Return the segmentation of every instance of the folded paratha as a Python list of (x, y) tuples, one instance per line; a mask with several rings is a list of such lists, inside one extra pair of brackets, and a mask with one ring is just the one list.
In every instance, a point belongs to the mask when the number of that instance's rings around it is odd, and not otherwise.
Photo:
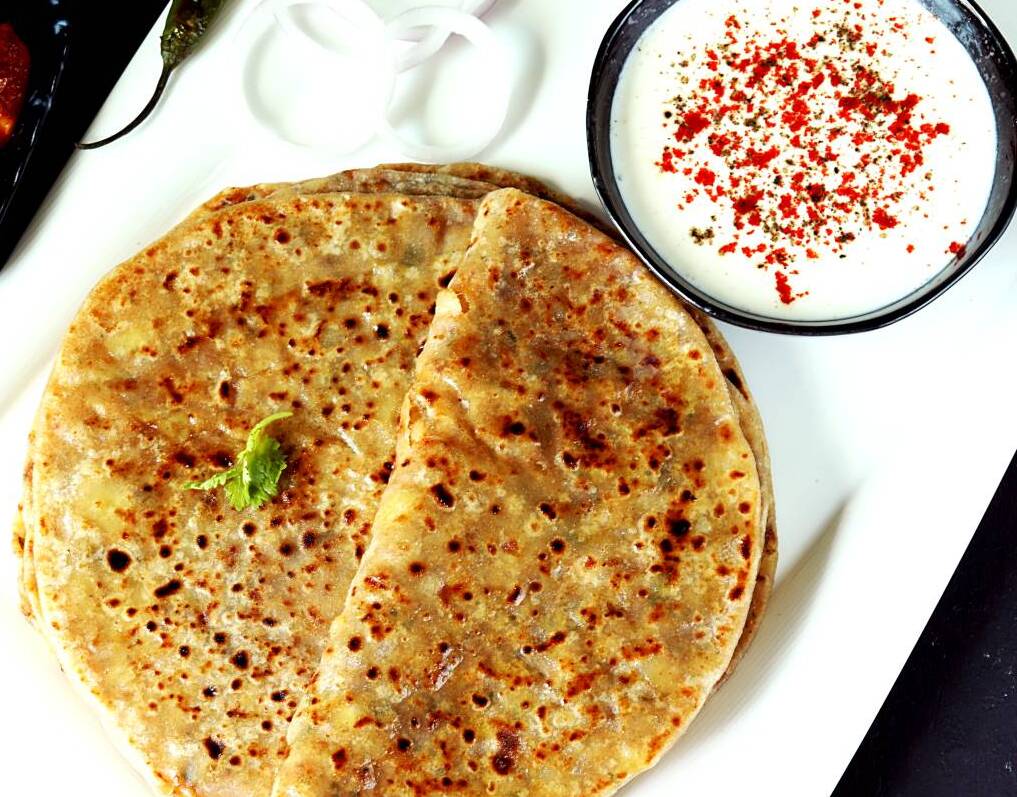
[(334, 620), (318, 673), (289, 730), (290, 751), (275, 784), (275, 797), (335, 797), (369, 792), (396, 795), (451, 791), (467, 794), (608, 795), (657, 760), (690, 723), (732, 662), (747, 620), (765, 543), (767, 495), (727, 380), (704, 332), (676, 299), (626, 250), (557, 206), (510, 188), (485, 197), (467, 250), (449, 290), (439, 294), (434, 320), (403, 407), (394, 470), (374, 520), (373, 534), (341, 614)]

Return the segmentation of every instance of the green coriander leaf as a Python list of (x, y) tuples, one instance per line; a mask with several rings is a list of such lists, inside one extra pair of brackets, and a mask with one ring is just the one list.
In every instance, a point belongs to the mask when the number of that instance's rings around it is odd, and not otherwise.
[(253, 427), (249, 434), (245, 450), (249, 451), (257, 445), (264, 437), (264, 432), (266, 428), (274, 422), (292, 417), (293, 412), (283, 411), (266, 417)]
[(237, 510), (242, 510), (248, 506), (253, 504), (250, 494), (240, 478), (234, 478), (225, 483), (225, 492), (228, 500), (232, 507)]
[(235, 468), (231, 468), (227, 470), (220, 472), (205, 480), (200, 482), (189, 482), (184, 485), (184, 489), (205, 491), (215, 489), (226, 484), (234, 475)]
[(210, 490), (223, 486), (228, 500), (235, 509), (240, 510), (250, 507), (258, 508), (278, 494), (278, 484), (286, 465), (285, 457), (277, 440), (267, 435), (265, 431), (270, 424), (292, 416), (291, 412), (280, 412), (267, 417), (254, 426), (249, 434), (244, 450), (238, 455), (232, 467), (201, 482), (191, 482), (184, 485), (185, 489)]
[(278, 484), (282, 473), (286, 466), (285, 458), (278, 442), (274, 439), (269, 437), (262, 439), (245, 462), (251, 493), (255, 500), (266, 501), (275, 496), (278, 491)]

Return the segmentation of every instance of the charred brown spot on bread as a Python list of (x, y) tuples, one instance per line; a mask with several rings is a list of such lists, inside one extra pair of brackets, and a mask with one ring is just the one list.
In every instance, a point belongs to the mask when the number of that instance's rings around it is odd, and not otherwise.
[(443, 483), (439, 483), (431, 486), (431, 492), (434, 499), (438, 505), (444, 508), (449, 509), (453, 508), (455, 504), (455, 497)]
[(184, 396), (177, 388), (172, 377), (166, 376), (159, 382), (160, 386), (164, 389), (173, 404), (181, 404), (184, 400)]
[(182, 582), (178, 579), (173, 579), (165, 583), (155, 589), (153, 594), (158, 598), (161, 599), (175, 595), (182, 589)]
[(213, 465), (219, 468), (226, 469), (230, 468), (234, 464), (232, 455), (226, 451), (216, 451), (207, 455), (207, 460)]
[(526, 433), (526, 427), (523, 422), (509, 418), (504, 418), (502, 426), (502, 436), (520, 436)]
[(195, 468), (196, 460), (194, 456), (182, 450), (174, 453), (172, 458), (174, 462), (185, 468), (190, 469)]
[(668, 533), (677, 538), (681, 538), (687, 535), (691, 528), (691, 522), (683, 517), (675, 515), (668, 515), (666, 522)]
[(224, 749), (223, 744), (210, 737), (206, 737), (203, 741), (203, 744), (208, 755), (213, 760), (217, 760), (222, 756)]
[(118, 549), (111, 549), (107, 551), (107, 563), (111, 570), (118, 573), (122, 573), (127, 570), (132, 561), (130, 555), (123, 551)]
[(640, 439), (654, 432), (658, 433), (664, 437), (670, 437), (678, 434), (681, 430), (678, 412), (670, 407), (655, 410), (653, 420), (643, 425), (636, 430), (632, 436), (636, 439)]
[(516, 763), (516, 757), (520, 748), (519, 738), (517, 734), (507, 730), (499, 730), (496, 735), (499, 747), (491, 759), (492, 768), (499, 775), (506, 776), (512, 771)]

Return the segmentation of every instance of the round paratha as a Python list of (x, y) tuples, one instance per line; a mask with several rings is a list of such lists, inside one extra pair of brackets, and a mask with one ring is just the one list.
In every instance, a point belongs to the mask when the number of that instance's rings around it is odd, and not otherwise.
[[(289, 195), (238, 204), (186, 224), (107, 277), (91, 295), (68, 333), (36, 421), (25, 503), (25, 593), (64, 668), (95, 700), (165, 793), (207, 795), (267, 795), (275, 768), (285, 753), (285, 727), (316, 667), (330, 619), (338, 612), (370, 533), (374, 510), (390, 473), (399, 408), (440, 287), (447, 283), (466, 244), (476, 211), (476, 200), (396, 194)], [(228, 466), (254, 422), (282, 408), (295, 414), (275, 430), (290, 460), (278, 499), (258, 511), (235, 512), (219, 494), (185, 491), (182, 485)]]
[(611, 793), (654, 762), (683, 732), (729, 668), (746, 625), (764, 548), (767, 497), (725, 375), (701, 327), (631, 254), (557, 206), (510, 188), (484, 198), (470, 244), (448, 291), (443, 292), (404, 407), (395, 468), (375, 518), (372, 537), (307, 697), (289, 728), (291, 749), (275, 784), (275, 797), (315, 797), (362, 794), (414, 795), (453, 790), (468, 794), (586, 795)]
[[(268, 794), (275, 769), (286, 753), (285, 728), (318, 664), (329, 621), (338, 613), (371, 533), (373, 516), (393, 463), (397, 416), (440, 289), (447, 284), (466, 248), (481, 197), (510, 184), (583, 210), (532, 179), (471, 163), (425, 171), (405, 165), (349, 172), (300, 184), (231, 189), (202, 207), (172, 234), (111, 274), (93, 293), (70, 330), (38, 417), (26, 477), (23, 523), (16, 533), (25, 603), (74, 680), (83, 686), (135, 763), (166, 793), (196, 795)], [(183, 492), (182, 483), (226, 465), (253, 423), (277, 408), (296, 412), (277, 432), (291, 458), (279, 499), (257, 512), (235, 513), (218, 497)], [(738, 421), (760, 461), (766, 457), (756, 408), (736, 391), (737, 363), (727, 384), (742, 412)], [(757, 588), (739, 649), (746, 645), (768, 590)], [(707, 335), (717, 357), (731, 359), (716, 331)]]

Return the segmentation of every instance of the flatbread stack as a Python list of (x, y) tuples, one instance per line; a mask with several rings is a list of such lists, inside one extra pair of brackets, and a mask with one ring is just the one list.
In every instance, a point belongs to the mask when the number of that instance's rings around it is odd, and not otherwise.
[[(159, 793), (197, 797), (321, 797), (351, 794), (609, 794), (654, 763), (684, 730), (743, 653), (765, 608), (777, 555), (768, 460), (762, 426), (736, 361), (708, 319), (685, 308), (572, 201), (530, 178), (470, 163), (437, 168), (393, 164), (302, 183), (229, 190), (207, 203), (161, 241), (116, 269), (95, 288), (68, 332), (34, 425), (15, 540), (25, 610), (127, 754)], [(276, 498), (258, 509), (234, 510), (221, 492), (185, 491), (183, 484), (230, 466), (254, 423), (281, 410), (294, 415), (272, 428), (288, 460)]]

